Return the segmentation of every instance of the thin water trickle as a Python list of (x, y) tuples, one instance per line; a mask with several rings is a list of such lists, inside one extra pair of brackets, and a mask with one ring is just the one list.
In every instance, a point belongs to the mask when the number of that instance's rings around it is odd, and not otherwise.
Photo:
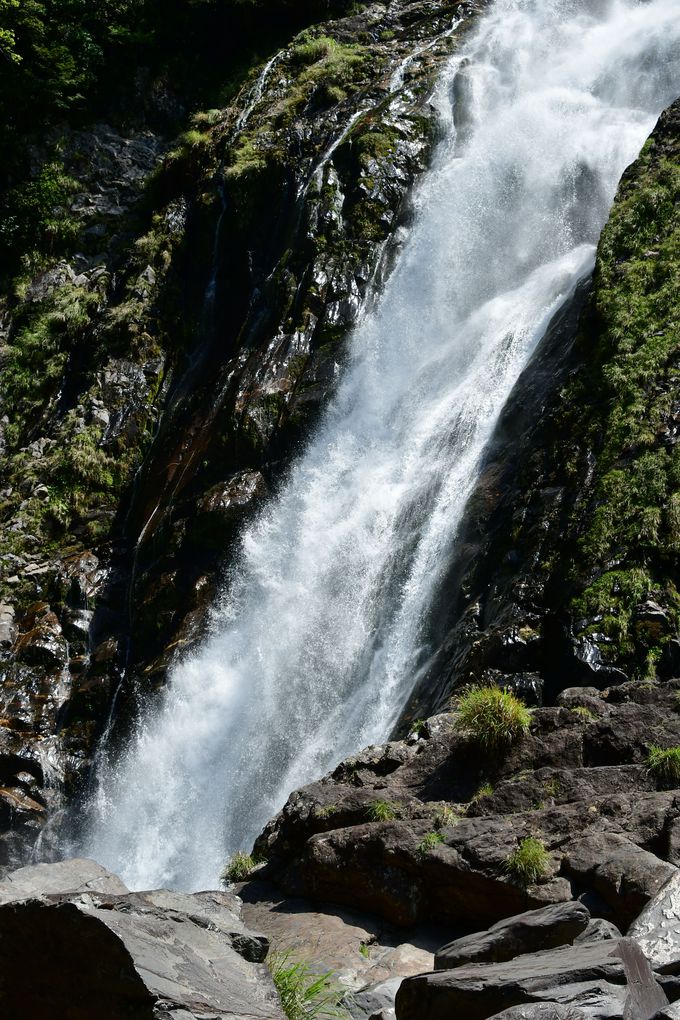
[[(680, 24), (676, 0), (495, 0), (442, 76), (437, 101), (447, 135), (415, 197), (415, 224), (379, 303), (354, 332), (349, 362), (327, 413), (278, 496), (243, 534), (241, 553), (213, 617), (212, 636), (195, 655), (174, 668), (168, 690), (145, 714), (120, 756), (102, 765), (79, 850), (113, 868), (132, 888), (166, 885), (191, 889), (214, 885), (228, 852), (247, 846), (295, 787), (324, 773), (344, 757), (389, 735), (426, 656), (425, 625), (484, 449), (507, 397), (551, 318), (592, 266), (595, 246), (622, 172), (635, 157), (661, 109), (680, 91)], [(452, 116), (452, 96), (464, 107)]]

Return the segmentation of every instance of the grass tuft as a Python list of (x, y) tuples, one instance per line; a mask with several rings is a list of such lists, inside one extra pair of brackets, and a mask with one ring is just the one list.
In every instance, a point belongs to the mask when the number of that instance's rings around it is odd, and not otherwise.
[(666, 783), (680, 783), (680, 746), (663, 749), (657, 746), (652, 746), (647, 757), (647, 770)]
[(397, 805), (386, 801), (378, 800), (367, 806), (366, 811), (366, 815), (369, 820), (382, 822), (394, 820), (398, 817), (398, 810)]
[(244, 881), (249, 878), (253, 870), (258, 863), (253, 856), (242, 851), (237, 851), (230, 859), (221, 875), (221, 880), (223, 883)]
[(344, 992), (333, 984), (333, 972), (329, 971), (321, 974), (315, 974), (305, 962), (292, 960), (290, 952), (270, 954), (267, 963), (275, 986), (281, 999), (282, 1008), (288, 1020), (325, 1020), (325, 1018), (346, 1018), (349, 1014), (338, 1004)]
[(494, 687), (471, 687), (461, 698), (459, 704), (459, 712), (461, 727), (484, 749), (490, 751), (498, 751), (518, 741), (528, 732), (531, 721), (531, 711), (510, 691)]
[(426, 834), (418, 847), (418, 853), (423, 856), (429, 853), (437, 846), (444, 842), (444, 837), (440, 831), (431, 831)]
[(525, 887), (535, 883), (549, 874), (551, 858), (543, 842), (533, 837), (528, 837), (521, 840), (517, 849), (510, 854), (505, 864), (505, 868), (509, 875)]

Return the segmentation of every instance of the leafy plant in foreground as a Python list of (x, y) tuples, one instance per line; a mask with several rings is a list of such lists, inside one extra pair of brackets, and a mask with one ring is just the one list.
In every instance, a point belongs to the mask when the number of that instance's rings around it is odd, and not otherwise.
[(290, 952), (271, 954), (267, 962), (275, 986), (280, 996), (283, 1010), (289, 1020), (326, 1020), (326, 1018), (345, 1018), (349, 1015), (339, 1004), (343, 992), (332, 983), (333, 972), (329, 971), (321, 974), (315, 974), (305, 962), (292, 960)]

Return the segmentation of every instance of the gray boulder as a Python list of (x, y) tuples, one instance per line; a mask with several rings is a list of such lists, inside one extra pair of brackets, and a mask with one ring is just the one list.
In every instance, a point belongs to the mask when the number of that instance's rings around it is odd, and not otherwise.
[(486, 1020), (505, 1009), (533, 1001), (559, 1002), (586, 1008), (586, 1015), (592, 1018), (620, 1017), (622, 1013), (625, 977), (622, 959), (612, 955), (612, 942), (605, 941), (565, 947), (518, 957), (506, 962), (472, 964), (445, 971), (437, 971), (409, 978), (402, 983), (396, 998), (397, 1020), (448, 1020), (456, 1014), (468, 1020)]
[(498, 922), (486, 931), (458, 939), (441, 948), (435, 955), (435, 970), (456, 968), (464, 964), (487, 961), (502, 962), (520, 955), (553, 948), (570, 943), (587, 929), (590, 919), (589, 911), (581, 903), (573, 901), (551, 905), (510, 917)]
[(628, 935), (635, 940), (657, 971), (674, 974), (680, 973), (680, 872), (676, 872), (661, 888), (649, 902), (629, 928)]
[(166, 1020), (171, 1017), (180, 1020), (284, 1020), (279, 999), (263, 961), (269, 948), (266, 939), (247, 930), (239, 917), (239, 899), (226, 892), (207, 892), (190, 895), (162, 890), (136, 893), (120, 892), (121, 882), (92, 862), (71, 861), (22, 869), (3, 882), (0, 909), (0, 952), (3, 962), (3, 980), (0, 986), (0, 1016), (46, 1020), (69, 1016), (69, 1020)]
[(368, 1020), (372, 1017), (387, 1013), (394, 1008), (395, 996), (401, 983), (402, 977), (395, 977), (364, 988), (348, 997), (343, 1003), (353, 1020)]
[(622, 937), (621, 931), (611, 922), (602, 918), (592, 918), (583, 932), (580, 933), (574, 940), (574, 944), (579, 944), (596, 941), (618, 939)]

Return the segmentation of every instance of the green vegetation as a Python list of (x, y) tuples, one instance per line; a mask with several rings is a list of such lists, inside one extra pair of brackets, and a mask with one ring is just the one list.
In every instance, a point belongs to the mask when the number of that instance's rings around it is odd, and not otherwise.
[(333, 984), (333, 972), (329, 971), (319, 975), (314, 973), (306, 962), (292, 960), (291, 952), (271, 954), (266, 961), (280, 997), (283, 1010), (288, 1020), (324, 1020), (324, 1018), (344, 1018), (348, 1016), (346, 1012), (339, 1004), (344, 991)]
[(472, 802), (476, 802), (486, 797), (491, 797), (494, 792), (494, 788), (490, 781), (486, 781), (480, 785), (480, 786), (472, 798)]
[(455, 811), (454, 808), (445, 804), (438, 809), (434, 817), (434, 825), (437, 830), (441, 829), (451, 827), (457, 824), (460, 820), (460, 814)]
[(444, 842), (444, 837), (440, 831), (431, 831), (426, 834), (417, 849), (419, 854), (423, 856), (426, 855), (438, 846)]
[(509, 875), (522, 885), (527, 886), (535, 883), (549, 874), (550, 870), (551, 858), (543, 842), (533, 837), (528, 837), (521, 840), (517, 849), (510, 854), (505, 864), (505, 868)]
[(670, 785), (680, 783), (680, 747), (673, 747), (666, 749), (662, 749), (656, 746), (652, 746), (647, 757), (647, 769), (662, 782)]
[(584, 706), (575, 706), (570, 711), (587, 722), (596, 721), (597, 717), (593, 711)]
[(474, 686), (461, 696), (458, 708), (461, 728), (468, 732), (474, 741), (487, 751), (496, 752), (511, 745), (528, 733), (531, 720), (531, 712), (512, 692), (495, 687), (482, 687)]
[[(680, 450), (662, 443), (679, 381), (680, 320), (677, 315), (677, 294), (680, 287), (680, 210), (676, 201), (680, 183), (680, 145), (676, 139), (649, 140), (633, 170), (624, 179), (598, 249), (591, 312), (579, 344), (587, 351), (589, 367), (567, 388), (565, 429), (578, 437), (580, 450), (594, 449), (598, 456), (590, 506), (577, 512), (580, 536), (573, 577), (586, 579), (571, 606), (583, 634), (605, 634), (601, 653), (642, 679), (653, 677), (663, 643), (676, 631), (680, 617), (680, 597), (677, 590), (677, 553), (680, 548)], [(636, 607), (650, 597), (667, 612), (667, 621), (637, 619)]]
[(231, 857), (222, 874), (221, 879), (224, 883), (235, 882), (239, 882), (247, 880), (255, 867), (259, 863), (252, 855), (242, 851), (238, 851)]
[(366, 959), (370, 959), (370, 953), (369, 946), (365, 943), (361, 941), (359, 948), (359, 953)]
[(382, 822), (394, 820), (398, 817), (398, 805), (382, 800), (378, 800), (367, 806), (366, 811), (366, 815), (369, 820)]

